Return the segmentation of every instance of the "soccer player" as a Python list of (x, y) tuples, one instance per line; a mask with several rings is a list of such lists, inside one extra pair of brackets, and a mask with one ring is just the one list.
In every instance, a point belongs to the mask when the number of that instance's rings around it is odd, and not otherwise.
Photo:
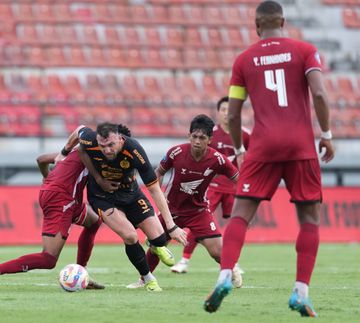
[[(224, 96), (216, 103), (218, 119), (218, 124), (214, 126), (212, 138), (209, 146), (219, 151), (224, 155), (237, 167), (237, 165), (231, 138), (229, 134), (228, 117), (228, 108), (229, 96)], [(209, 207), (211, 212), (214, 213), (218, 206), (221, 205), (222, 217), (227, 220), (230, 217), (236, 189), (236, 184), (223, 175), (218, 175), (213, 179), (208, 188), (206, 195), (209, 201)], [(186, 273), (188, 270), (189, 263), (193, 252), (197, 245), (197, 242), (194, 235), (189, 231), (187, 237), (188, 243), (184, 248), (182, 258), (178, 263), (171, 267), (171, 271), (177, 273)], [(244, 127), (242, 129), (242, 137), (245, 149), (247, 149), (249, 142), (249, 130)], [(239, 288), (242, 285), (238, 284)], [(241, 273), (244, 272), (240, 269)]]
[(90, 204), (108, 226), (124, 240), (126, 253), (131, 262), (145, 280), (145, 286), (148, 291), (162, 291), (157, 281), (150, 271), (143, 248), (139, 243), (136, 228), (140, 228), (148, 238), (151, 246), (151, 251), (157, 254), (166, 265), (174, 265), (173, 256), (165, 246), (167, 240), (164, 230), (155, 214), (152, 206), (144, 194), (140, 189), (136, 179), (135, 170), (139, 173), (156, 205), (163, 215), (166, 223), (166, 229), (173, 238), (182, 244), (186, 244), (186, 232), (176, 226), (172, 218), (162, 191), (155, 173), (142, 146), (134, 139), (118, 132), (118, 125), (109, 123), (102, 123), (97, 126), (97, 131), (84, 127), (79, 132), (80, 156), (90, 173), (88, 188), (88, 199)]
[[(77, 263), (85, 267), (91, 254), (93, 248), (95, 236), (100, 225), (101, 221), (95, 212), (87, 205), (83, 201), (83, 191), (87, 181), (88, 172), (83, 165), (76, 150), (68, 154), (66, 158), (60, 160), (58, 153), (40, 155), (37, 159), (38, 165), (44, 179), (39, 194), (39, 202), (44, 214), (42, 229), (42, 241), (43, 251), (40, 253), (29, 254), (7, 262), (0, 264), (0, 274), (8, 274), (21, 272), (25, 272), (35, 269), (51, 269), (55, 267), (59, 256), (68, 236), (72, 223), (83, 226), (84, 228), (78, 240), (78, 248)], [(80, 127), (70, 135), (68, 142), (64, 147), (73, 146), (76, 141), (77, 133)], [(103, 285), (99, 284), (91, 279), (87, 289), (104, 289)], [(49, 172), (49, 164), (55, 163), (55, 159), (58, 161), (54, 169)]]
[[(317, 316), (308, 296), (308, 288), (315, 263), (319, 242), (319, 221), (320, 203), (322, 199), (320, 167), (314, 143), (314, 136), (312, 128), (308, 87), (312, 95), (317, 118), (322, 131), (319, 147), (320, 152), (326, 150), (321, 160), (328, 162), (335, 156), (331, 140), (332, 136), (329, 127), (329, 110), (321, 72), (321, 64), (317, 50), (312, 44), (283, 37), (282, 30), (284, 23), (282, 7), (276, 1), (264, 1), (256, 9), (256, 27), (261, 40), (238, 56), (233, 66), (229, 95), (229, 124), (230, 134), (233, 140), (238, 162), (241, 166), (235, 201), (230, 221), (225, 231), (221, 260), (221, 271), (215, 288), (204, 303), (205, 311), (213, 312), (218, 309), (223, 299), (231, 290), (231, 267), (238, 260), (244, 242), (248, 224), (254, 216), (261, 200), (270, 200), (282, 178), (291, 197), (291, 202), (295, 203), (300, 229), (296, 242), (297, 262), (296, 279), (289, 303), (290, 308), (297, 311), (303, 316)], [(241, 137), (241, 111), (248, 94), (254, 110), (255, 123), (251, 138), (251, 144), (245, 155)]]
[[(218, 174), (224, 175), (230, 179), (235, 183), (238, 176), (238, 169), (223, 155), (216, 150), (208, 146), (211, 140), (214, 126), (214, 122), (207, 115), (198, 115), (192, 121), (190, 125), (189, 138), (190, 143), (182, 144), (172, 147), (166, 154), (155, 171), (161, 183), (166, 172), (171, 171), (171, 178), (166, 188), (165, 192), (171, 213), (175, 223), (175, 227), (189, 228), (196, 238), (207, 250), (211, 256), (218, 262), (220, 262), (220, 257), (222, 241), (220, 232), (208, 207), (208, 202), (205, 196), (206, 191), (212, 179)], [(159, 258), (154, 254), (148, 251), (147, 256), (151, 271), (154, 270), (159, 262)], [(141, 278), (139, 281), (128, 286), (128, 288), (135, 288), (143, 286)], [(162, 213), (158, 216), (164, 228), (165, 226), (164, 217)], [(238, 268), (234, 268), (234, 279), (238, 280), (237, 274), (239, 276)], [(166, 237), (170, 241), (170, 235)], [(236, 262), (232, 265), (233, 268)]]

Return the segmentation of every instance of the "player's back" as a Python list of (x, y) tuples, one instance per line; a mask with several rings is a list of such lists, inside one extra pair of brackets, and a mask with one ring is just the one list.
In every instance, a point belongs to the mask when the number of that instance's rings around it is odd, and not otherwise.
[(320, 70), (320, 61), (315, 47), (307, 43), (287, 38), (269, 38), (260, 41), (241, 54), (235, 62), (231, 84), (243, 86), (247, 89), (254, 111), (255, 122), (248, 157), (255, 160), (264, 161), (289, 160), (315, 158), (314, 137), (312, 128), (308, 86), (306, 75), (309, 71), (316, 69)]
[(51, 170), (43, 185), (41, 186), (41, 190), (46, 190), (60, 192), (64, 192), (68, 193), (71, 197), (81, 196), (87, 181), (88, 170), (84, 166), (81, 161), (76, 150), (70, 153), (66, 158), (61, 161), (57, 163), (53, 170)]

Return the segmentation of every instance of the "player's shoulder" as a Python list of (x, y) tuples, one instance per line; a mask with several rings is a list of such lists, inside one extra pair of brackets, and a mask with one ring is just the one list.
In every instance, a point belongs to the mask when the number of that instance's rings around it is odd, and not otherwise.
[(221, 153), (217, 150), (212, 147), (208, 146), (207, 155), (210, 158), (214, 160), (216, 164), (223, 165), (226, 163), (227, 157)]
[(176, 157), (177, 156), (182, 154), (188, 150), (190, 145), (190, 144), (185, 143), (187, 144), (179, 144), (172, 147), (168, 150), (167, 154), (171, 159), (175, 159)]

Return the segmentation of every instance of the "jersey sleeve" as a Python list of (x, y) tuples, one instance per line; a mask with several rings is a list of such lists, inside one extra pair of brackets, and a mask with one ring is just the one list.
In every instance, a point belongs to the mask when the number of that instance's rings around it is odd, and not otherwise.
[(246, 100), (247, 96), (247, 93), (245, 80), (242, 71), (241, 67), (242, 61), (242, 55), (238, 56), (233, 65), (231, 79), (230, 78), (229, 98), (233, 98), (242, 100)]
[(134, 166), (138, 171), (141, 178), (143, 182), (146, 186), (150, 186), (155, 183), (157, 182), (157, 177), (153, 168), (144, 149), (143, 148), (139, 143), (134, 140), (135, 144), (132, 150), (132, 154), (134, 158)]
[(304, 64), (305, 75), (309, 73), (310, 71), (315, 70), (321, 70), (321, 62), (320, 55), (315, 46), (311, 44), (307, 43), (302, 43), (301, 50), (303, 56)]
[(175, 146), (177, 147), (172, 147), (172, 148), (168, 150), (166, 154), (162, 159), (159, 166), (166, 172), (172, 168), (173, 168), (173, 164), (175, 156), (180, 153), (181, 153), (182, 150), (180, 146)]
[(214, 155), (217, 158), (218, 162), (218, 166), (217, 173), (223, 175), (224, 175), (230, 179), (234, 179), (239, 173), (238, 169), (236, 168), (228, 158), (219, 152), (215, 152)]

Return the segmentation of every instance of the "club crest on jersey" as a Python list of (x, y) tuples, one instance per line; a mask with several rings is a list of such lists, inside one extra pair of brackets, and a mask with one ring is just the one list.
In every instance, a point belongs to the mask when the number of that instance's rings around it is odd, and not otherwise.
[(124, 169), (126, 169), (130, 167), (130, 163), (129, 162), (126, 158), (120, 161), (120, 166)]
[(180, 191), (181, 191), (187, 194), (192, 195), (198, 193), (198, 191), (196, 191), (196, 188), (202, 183), (204, 179), (202, 179), (198, 180), (189, 182), (180, 183)]
[(242, 191), (245, 192), (249, 192), (250, 190), (250, 184), (243, 184), (243, 187)]

